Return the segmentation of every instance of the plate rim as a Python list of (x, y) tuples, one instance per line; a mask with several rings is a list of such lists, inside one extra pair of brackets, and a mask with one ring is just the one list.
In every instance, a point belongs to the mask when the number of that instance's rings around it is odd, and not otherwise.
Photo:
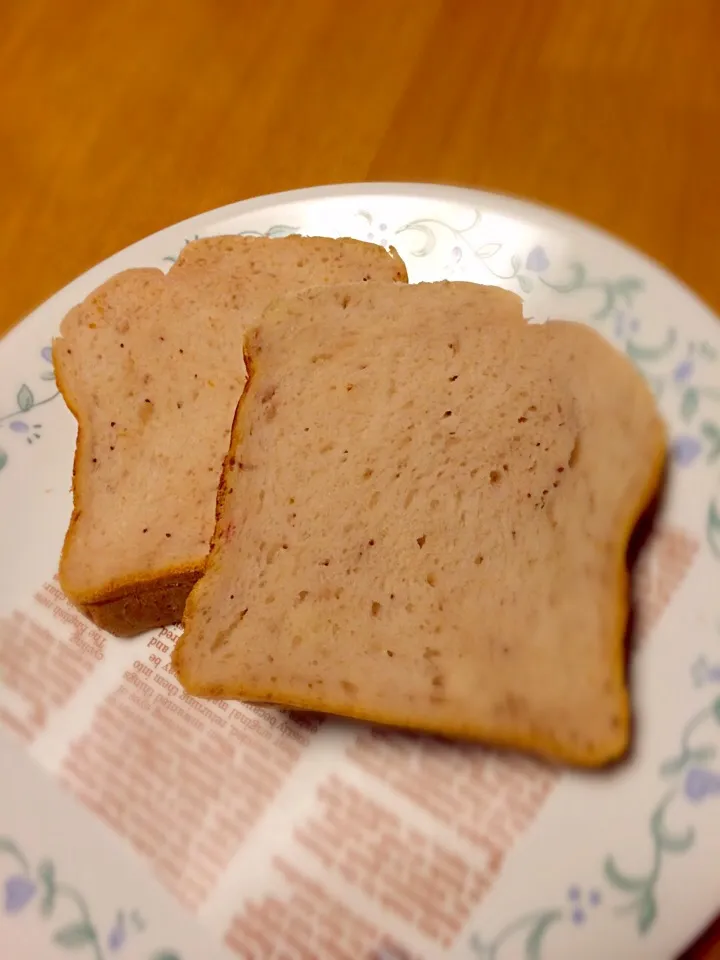
[(245, 198), (198, 213), (160, 228), (117, 250), (80, 273), (19, 319), (0, 336), (0, 351), (4, 351), (18, 332), (27, 322), (51, 309), (59, 297), (87, 281), (95, 271), (99, 273), (116, 258), (127, 254), (175, 230), (205, 227), (272, 206), (307, 201), (360, 196), (408, 198), (494, 206), (499, 214), (519, 218), (526, 218), (532, 213), (541, 226), (571, 235), (579, 232), (596, 242), (600, 242), (631, 258), (677, 288), (707, 320), (717, 323), (720, 317), (690, 286), (661, 263), (615, 234), (580, 217), (533, 200), (497, 191), (490, 191), (479, 188), (430, 182), (394, 181), (360, 181), (303, 187)]
[[(484, 210), (517, 220), (530, 222), (545, 229), (555, 231), (569, 239), (579, 237), (613, 251), (657, 279), (670, 284), (678, 294), (687, 299), (688, 310), (693, 310), (699, 319), (715, 324), (720, 318), (693, 290), (661, 264), (630, 244), (604, 229), (566, 212), (560, 211), (532, 200), (477, 188), (428, 183), (370, 181), (366, 182), (331, 184), (296, 189), (251, 197), (207, 210), (161, 228), (121, 248), (75, 277), (15, 323), (0, 339), (0, 351), (12, 351), (16, 335), (33, 319), (45, 322), (54, 314), (59, 318), (58, 301), (76, 289), (86, 286), (97, 273), (100, 281), (110, 274), (113, 263), (133, 252), (141, 254), (146, 247), (165, 237), (175, 237), (183, 232), (211, 231), (214, 226), (239, 217), (261, 212), (272, 207), (329, 200), (378, 199), (387, 198), (450, 203), (468, 207), (477, 206)], [(695, 938), (700, 932), (699, 928), (692, 933)]]

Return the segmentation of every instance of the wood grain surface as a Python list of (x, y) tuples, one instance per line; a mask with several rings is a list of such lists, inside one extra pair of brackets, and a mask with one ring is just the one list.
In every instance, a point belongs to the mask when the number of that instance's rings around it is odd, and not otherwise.
[[(715, 0), (340, 0), (67, 0), (1, 0), (0, 13), (0, 333), (86, 268), (133, 241), (192, 214), (253, 195), (315, 184), (367, 180), (417, 180), (476, 186), (542, 201), (602, 226), (659, 260), (720, 312), (720, 55), (720, 3)], [(692, 960), (720, 958), (718, 930), (692, 952)]]

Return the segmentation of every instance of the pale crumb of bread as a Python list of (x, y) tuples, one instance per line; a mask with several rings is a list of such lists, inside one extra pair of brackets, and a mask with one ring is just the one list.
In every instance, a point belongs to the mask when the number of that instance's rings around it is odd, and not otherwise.
[(530, 326), (523, 321), (518, 299), (503, 291), (463, 283), (414, 285), (353, 285), (309, 291), (270, 307), (247, 341), (252, 376), (239, 406), (221, 484), (215, 533), (207, 571), (191, 594), (174, 662), (181, 682), (193, 695), (266, 701), (508, 745), (580, 765), (601, 765), (621, 755), (627, 746), (630, 720), (622, 651), (627, 618), (626, 546), (634, 525), (660, 481), (666, 438), (650, 391), (629, 361), (586, 325), (558, 322)]

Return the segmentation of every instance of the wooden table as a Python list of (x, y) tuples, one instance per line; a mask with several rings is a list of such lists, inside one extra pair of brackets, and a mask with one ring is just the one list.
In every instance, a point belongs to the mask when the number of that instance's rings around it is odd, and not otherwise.
[[(194, 213), (256, 194), (315, 184), (364, 180), (425, 180), (470, 185), (532, 198), (587, 219), (621, 236), (663, 263), (720, 312), (718, 214), (720, 203), (720, 3), (713, 0), (539, 0), (217, 0), (3, 0), (0, 4), (0, 332), (90, 265), (146, 234)], [(720, 928), (691, 954), (693, 960), (720, 958)]]

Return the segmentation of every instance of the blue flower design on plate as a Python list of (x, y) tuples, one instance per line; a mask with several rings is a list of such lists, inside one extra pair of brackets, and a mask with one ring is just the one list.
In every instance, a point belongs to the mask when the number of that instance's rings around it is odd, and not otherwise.
[(13, 432), (19, 434), (24, 435), (27, 443), (32, 444), (42, 436), (39, 432), (42, 428), (42, 424), (29, 424), (19, 420), (14, 420), (9, 423), (9, 429)]
[[(54, 862), (48, 858), (41, 859), (34, 868), (22, 850), (11, 838), (0, 835), (0, 888), (2, 892), (0, 911), (8, 917), (19, 915), (31, 902), (37, 903), (40, 917), (49, 922), (48, 937), (54, 945), (68, 951), (80, 952), (85, 956), (88, 948), (98, 960), (121, 951), (133, 934), (141, 933), (148, 925), (138, 910), (117, 910), (113, 924), (106, 934), (94, 923), (89, 906), (82, 893), (69, 884), (57, 881)], [(155, 949), (148, 956), (141, 946), (140, 951), (147, 960), (181, 960), (180, 954), (171, 949)], [(73, 906), (73, 914), (68, 913), (67, 905)], [(65, 906), (58, 911), (59, 902)]]
[(696, 687), (701, 687), (708, 683), (720, 683), (720, 664), (711, 664), (705, 656), (700, 656), (694, 662), (691, 667), (691, 675), (693, 683)]
[(541, 273), (547, 269), (550, 265), (549, 259), (545, 250), (542, 246), (536, 246), (528, 253), (525, 265), (527, 269), (537, 273)]
[(620, 309), (616, 309), (612, 311), (611, 317), (613, 322), (614, 334), (615, 338), (622, 341), (627, 335), (637, 333), (640, 328), (640, 321), (636, 316), (629, 317), (625, 310)]
[(694, 363), (689, 359), (685, 359), (677, 364), (674, 369), (672, 375), (675, 382), (680, 383), (685, 383), (690, 379), (694, 371)]
[(589, 890), (586, 896), (583, 896), (583, 890), (578, 885), (574, 884), (568, 888), (567, 897), (572, 906), (571, 917), (572, 922), (577, 926), (581, 925), (586, 921), (588, 914), (588, 908), (596, 908), (601, 904), (602, 900), (600, 892), (594, 888)]
[(377, 226), (377, 234), (371, 231), (367, 233), (367, 240), (385, 245), (387, 241), (384, 235), (387, 230), (387, 224), (381, 222)]
[(682, 434), (674, 438), (671, 445), (671, 452), (673, 459), (678, 466), (685, 467), (690, 465), (701, 452), (702, 446), (700, 442), (696, 437), (686, 434)]
[(19, 913), (33, 898), (37, 891), (37, 886), (33, 881), (22, 875), (12, 875), (6, 879), (4, 887), (5, 896), (4, 901), (5, 911), (9, 914)]
[(122, 947), (126, 939), (126, 931), (124, 914), (121, 910), (117, 915), (115, 922), (108, 934), (107, 939), (107, 945), (109, 950), (116, 951)]
[(720, 773), (700, 767), (693, 767), (686, 772), (683, 789), (686, 797), (691, 803), (697, 803), (715, 794), (720, 794)]

